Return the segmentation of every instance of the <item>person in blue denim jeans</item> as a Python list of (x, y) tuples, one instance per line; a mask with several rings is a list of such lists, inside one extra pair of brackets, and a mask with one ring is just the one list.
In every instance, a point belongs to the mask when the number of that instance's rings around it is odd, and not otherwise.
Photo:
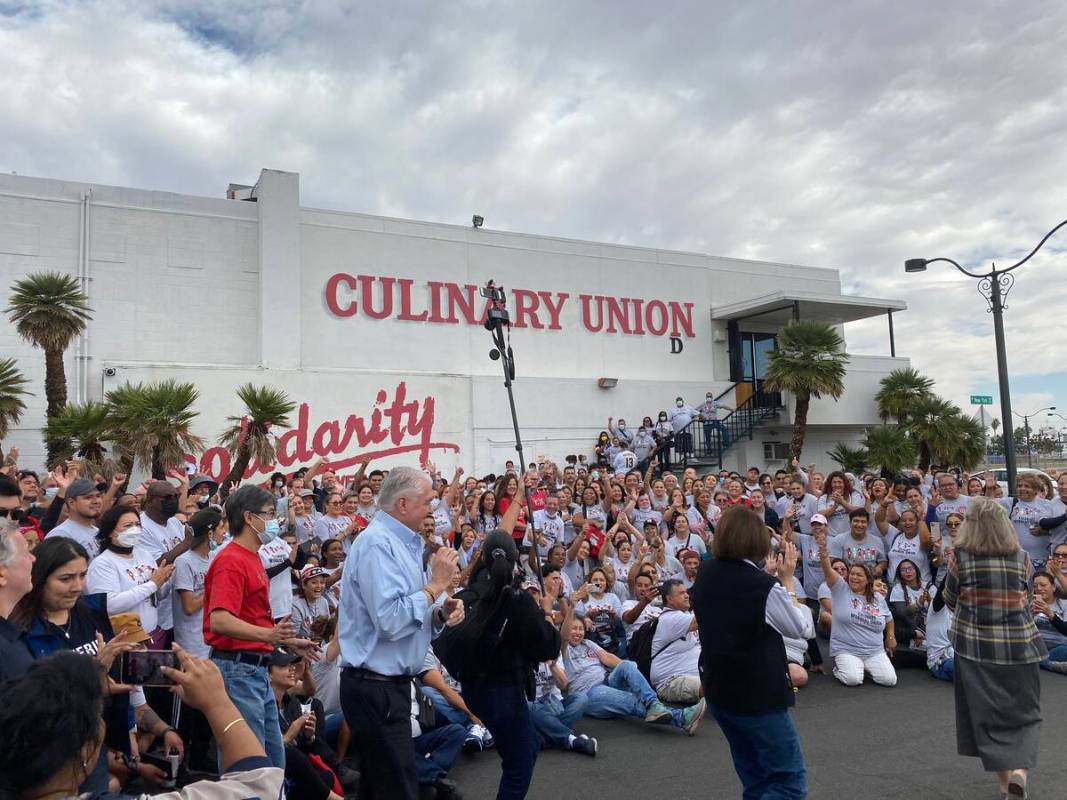
[(245, 485), (236, 490), (227, 500), (226, 511), (232, 541), (217, 553), (206, 574), (204, 593), (205, 642), (211, 649), (210, 658), (219, 668), (229, 696), (275, 766), (285, 768), (285, 758), (276, 700), (269, 681), (268, 664), (276, 645), (283, 644), (295, 655), (303, 656), (315, 646), (309, 640), (297, 638), (295, 626), (287, 619), (274, 624), (269, 599), (269, 581), (258, 553), (261, 546), (278, 538), (279, 530), (275, 514), (275, 497), (268, 491), (255, 485)]
[(564, 623), (563, 661), (568, 681), (568, 698), (585, 695), (585, 715), (595, 718), (606, 719), (628, 716), (639, 718), (651, 724), (672, 724), (692, 736), (705, 712), (706, 705), (703, 699), (685, 709), (670, 709), (662, 703), (635, 662), (620, 659), (591, 641), (584, 639), (585, 627), (579, 618), (571, 616)]

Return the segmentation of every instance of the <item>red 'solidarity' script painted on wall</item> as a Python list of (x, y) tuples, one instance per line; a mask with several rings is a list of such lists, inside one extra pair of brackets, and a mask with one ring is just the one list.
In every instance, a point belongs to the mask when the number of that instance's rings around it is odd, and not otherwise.
[[(336, 273), (326, 280), (325, 301), (329, 313), (340, 318), (361, 316), (373, 320), (393, 319), (420, 323), (483, 325), (489, 304), (479, 295), (479, 287), (470, 284), (430, 281), (416, 288), (413, 279)], [(693, 303), (581, 294), (578, 298), (580, 323), (589, 332), (695, 338), (692, 317)], [(567, 293), (509, 288), (513, 327), (540, 330), (562, 330), (562, 312), (571, 295)]]
[[(391, 402), (385, 389), (378, 389), (372, 411), (366, 417), (353, 414), (344, 419), (325, 420), (312, 430), (310, 426), (310, 411), (308, 403), (301, 403), (298, 408), (296, 425), (278, 436), (276, 446), (276, 463), (267, 465), (251, 464), (244, 474), (245, 479), (311, 463), (319, 458), (325, 459), (332, 470), (342, 470), (371, 458), (377, 459), (412, 452), (418, 453), (419, 463), (424, 466), (431, 450), (460, 451), (457, 443), (432, 441), (435, 415), (435, 398), (428, 395), (421, 400), (408, 398), (406, 383), (401, 381), (395, 388)], [(204, 451), (199, 460), (199, 471), (218, 481), (228, 474), (232, 462), (226, 448), (214, 447)], [(188, 461), (196, 463), (195, 457), (187, 456)]]

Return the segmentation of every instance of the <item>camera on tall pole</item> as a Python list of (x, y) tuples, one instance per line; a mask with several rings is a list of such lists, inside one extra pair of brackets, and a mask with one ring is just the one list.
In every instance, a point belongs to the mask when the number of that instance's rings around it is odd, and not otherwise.
[[(490, 332), (494, 347), (489, 352), (490, 359), (501, 361), (515, 437), (515, 448), (517, 452), (520, 468), (520, 475), (525, 472), (526, 461), (524, 456), (512, 385), (515, 375), (515, 365), (513, 353), (510, 343), (510, 319), (506, 306), (506, 295), (504, 287), (497, 287), (492, 279), (479, 292), (490, 303), (483, 327)], [(527, 526), (531, 543), (528, 555), (529, 564), (535, 573), (538, 581), (543, 585), (537, 542), (533, 526), (533, 510), (531, 488), (524, 480)]]

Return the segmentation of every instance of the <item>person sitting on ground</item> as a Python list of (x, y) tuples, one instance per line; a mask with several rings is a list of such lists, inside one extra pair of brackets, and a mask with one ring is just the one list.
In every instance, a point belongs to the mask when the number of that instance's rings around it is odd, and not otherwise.
[(925, 642), (926, 646), (927, 668), (931, 675), (940, 680), (953, 682), (955, 669), (954, 651), (949, 634), (953, 619), (953, 610), (946, 605), (943, 595), (944, 582), (936, 587), (926, 620), (926, 631)]
[(1039, 663), (1041, 668), (1067, 675), (1067, 601), (1056, 597), (1054, 581), (1049, 573), (1039, 572), (1033, 576), (1033, 596), (1030, 607), (1034, 622), (1048, 651), (1047, 657)]
[(587, 693), (585, 714), (593, 718), (610, 719), (622, 716), (638, 717), (648, 723), (672, 724), (692, 736), (704, 713), (706, 705), (703, 698), (696, 704), (684, 709), (669, 709), (663, 704), (633, 661), (619, 659), (584, 637), (585, 629), (581, 620), (571, 615), (564, 623), (562, 651), (564, 667), (568, 681), (568, 695)]
[(869, 672), (876, 684), (894, 687), (898, 678), (889, 657), (896, 647), (892, 617), (883, 597), (874, 593), (874, 578), (864, 563), (858, 562), (851, 565), (846, 578), (842, 578), (832, 567), (824, 532), (817, 536), (824, 576), (832, 595), (832, 610), (833, 620), (830, 637), (830, 654), (834, 664), (833, 673), (845, 686), (856, 686), (862, 683), (865, 671)]
[(899, 562), (888, 601), (894, 622), (894, 631), (899, 643), (894, 657), (897, 667), (926, 665), (926, 620), (931, 600), (936, 591), (935, 587), (921, 580), (919, 571), (915, 563), (905, 558)]
[(285, 778), (292, 786), (289, 795), (314, 800), (340, 800), (337, 783), (350, 790), (358, 783), (358, 775), (351, 770), (341, 767), (334, 753), (321, 736), (325, 726), (325, 715), (321, 704), (313, 698), (302, 702), (296, 691), (304, 677), (304, 666), (300, 657), (277, 647), (268, 658), (270, 683), (278, 709), (278, 715), (285, 751)]
[[(15, 800), (29, 800), (46, 797), (76, 797), (104, 744), (101, 717), (104, 701), (103, 667), (96, 659), (83, 654), (63, 652), (35, 663), (21, 679), (0, 686), (0, 793)], [(177, 800), (199, 798), (234, 800), (250, 797), (275, 798), (281, 796), (284, 770), (272, 767), (256, 737), (228, 697), (220, 673), (211, 661), (194, 658), (176, 647), (182, 670), (162, 668), (178, 687), (176, 692), (185, 704), (203, 712), (219, 745), (223, 774), (218, 782), (206, 781), (193, 783), (181, 790), (155, 795), (156, 800)]]
[(606, 570), (602, 567), (596, 567), (589, 573), (588, 582), (577, 590), (572, 597), (575, 602), (575, 613), (585, 621), (588, 637), (613, 654), (625, 657), (624, 631), (621, 620), (622, 604), (618, 597), (612, 592), (607, 591), (608, 579)]
[[(528, 702), (530, 712), (542, 749), (553, 748), (596, 756), (598, 748), (597, 740), (584, 734), (575, 734), (574, 726), (584, 713), (588, 698), (587, 694), (562, 695), (568, 685), (567, 676), (557, 657), (539, 664), (535, 676), (534, 698)], [(523, 588), (541, 605), (540, 587), (534, 582), (527, 582)]]
[(655, 573), (651, 568), (646, 566), (635, 578), (635, 599), (624, 602), (621, 618), (624, 625), (625, 634), (628, 646), (635, 631), (642, 627), (645, 623), (659, 616), (662, 612), (662, 604), (657, 586)]
[(680, 580), (671, 579), (661, 584), (660, 591), (663, 609), (651, 641), (652, 662), (650, 672), (651, 684), (655, 687), (658, 697), (666, 703), (681, 705), (690, 705), (699, 701), (703, 694), (699, 672), (700, 655), (701, 651), (696, 618), (691, 610), (688, 590)]

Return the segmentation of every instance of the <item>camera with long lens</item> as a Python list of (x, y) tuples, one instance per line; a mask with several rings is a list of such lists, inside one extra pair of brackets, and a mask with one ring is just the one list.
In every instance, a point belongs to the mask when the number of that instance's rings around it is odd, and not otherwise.
[(491, 331), (511, 325), (509, 315), (505, 307), (506, 297), (504, 287), (497, 287), (492, 279), (480, 291), (480, 295), (487, 300), (490, 304), (484, 326), (487, 330)]

